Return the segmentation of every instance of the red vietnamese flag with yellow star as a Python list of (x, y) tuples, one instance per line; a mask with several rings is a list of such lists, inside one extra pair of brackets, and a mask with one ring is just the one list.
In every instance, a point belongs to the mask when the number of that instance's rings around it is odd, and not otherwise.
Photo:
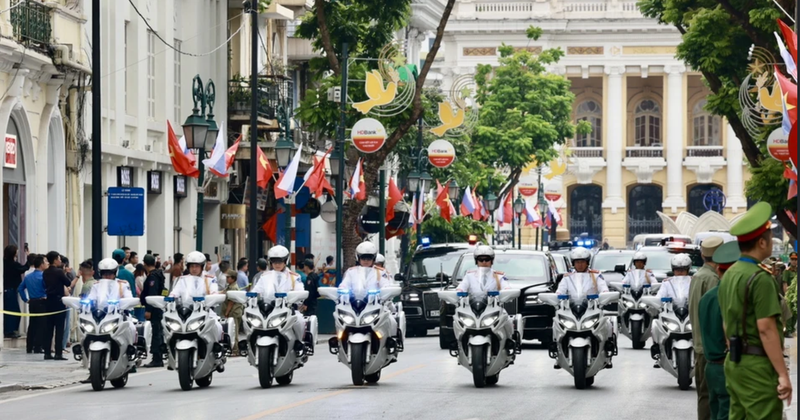
[(265, 189), (267, 188), (269, 181), (273, 176), (273, 171), (269, 162), (261, 147), (256, 146), (257, 152), (257, 184), (260, 188)]
[(177, 173), (188, 177), (197, 178), (199, 177), (199, 170), (194, 165), (188, 156), (183, 153), (179, 142), (175, 134), (172, 129), (171, 124), (167, 121), (168, 128), (167, 132), (168, 136), (168, 146), (169, 154), (173, 167)]

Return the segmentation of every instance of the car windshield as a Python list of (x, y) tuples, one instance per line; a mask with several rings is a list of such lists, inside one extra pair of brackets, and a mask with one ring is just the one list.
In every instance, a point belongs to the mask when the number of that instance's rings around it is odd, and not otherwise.
[(556, 265), (556, 269), (558, 273), (564, 273), (568, 272), (566, 262), (563, 256), (557, 255), (553, 255), (554, 260)]
[(595, 255), (591, 262), (591, 268), (603, 272), (607, 272), (614, 271), (616, 265), (623, 265), (627, 266), (631, 261), (632, 253), (628, 252), (612, 252), (604, 253), (602, 252)]
[[(520, 254), (497, 254), (492, 268), (496, 271), (503, 272), (510, 283), (516, 286), (523, 286), (532, 283), (544, 283), (548, 281), (548, 265), (547, 260), (543, 255)], [(468, 270), (476, 269), (475, 261), (472, 254), (465, 254), (459, 268), (455, 279), (461, 281)]]
[(437, 253), (433, 251), (415, 254), (410, 267), (410, 278), (419, 280), (434, 279), (441, 272), (449, 276), (451, 276), (460, 257), (466, 250), (457, 250), (450, 248)]
[[(648, 269), (662, 271), (672, 271), (671, 259), (677, 253), (660, 251), (644, 251), (648, 258), (646, 266)], [(696, 268), (701, 267), (703, 264), (702, 258), (699, 252), (686, 252), (691, 258), (693, 267)]]
[[(646, 238), (644, 242), (644, 246), (656, 246), (661, 245), (661, 243), (664, 238), (669, 238), (666, 236), (662, 237), (650, 237)], [(691, 239), (683, 237), (673, 237), (670, 242), (678, 242), (686, 244), (691, 244)]]

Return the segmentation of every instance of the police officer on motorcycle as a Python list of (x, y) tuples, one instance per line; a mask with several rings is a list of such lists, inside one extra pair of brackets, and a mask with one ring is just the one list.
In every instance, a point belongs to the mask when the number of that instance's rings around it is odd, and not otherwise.
[[(111, 258), (102, 259), (98, 264), (98, 268), (101, 279), (93, 285), (87, 299), (93, 302), (95, 310), (105, 312), (109, 301), (117, 301), (122, 298), (133, 298), (132, 293), (128, 282), (124, 280), (120, 280), (116, 278), (119, 266), (117, 262)], [(136, 343), (136, 331), (134, 323), (129, 321), (129, 343)]]
[[(206, 258), (204, 254), (198, 251), (193, 251), (188, 254), (185, 259), (189, 274), (178, 278), (169, 296), (177, 298), (182, 306), (186, 306), (191, 305), (194, 297), (202, 297), (213, 294), (217, 294), (219, 290), (216, 277), (204, 277), (203, 273), (206, 262)], [(217, 331), (215, 335), (222, 342), (224, 342), (223, 328), (215, 312), (209, 310), (210, 317), (215, 320)]]
[(671, 262), (673, 276), (665, 279), (657, 295), (660, 298), (672, 298), (674, 303), (680, 306), (685, 304), (689, 296), (691, 277), (688, 272), (692, 264), (691, 256), (685, 254), (678, 254), (672, 257)]
[[(260, 277), (257, 284), (251, 289), (251, 292), (259, 293), (262, 298), (271, 298), (276, 293), (284, 293), (292, 291), (305, 291), (304, 284), (299, 274), (288, 269), (287, 264), (290, 254), (289, 250), (285, 246), (277, 245), (269, 249), (267, 255), (268, 261), (272, 268), (272, 271), (264, 271)], [(294, 325), (294, 331), (295, 337), (303, 339), (303, 343), (299, 340), (294, 343), (294, 349), (298, 354), (302, 354), (307, 348), (307, 352), (313, 354), (314, 344), (310, 333), (306, 331), (306, 323), (305, 319), (299, 311), (294, 311), (296, 321)]]
[[(632, 269), (628, 271), (623, 279), (623, 284), (632, 284), (636, 280), (635, 276), (643, 275), (644, 277), (642, 284), (656, 284), (657, 280), (651, 270), (646, 270), (647, 256), (642, 252), (636, 252), (632, 258), (633, 265)], [(643, 274), (634, 270), (645, 270)]]

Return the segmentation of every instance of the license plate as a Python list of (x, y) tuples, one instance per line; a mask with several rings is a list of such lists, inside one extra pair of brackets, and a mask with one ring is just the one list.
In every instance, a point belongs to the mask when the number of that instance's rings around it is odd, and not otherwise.
[(432, 310), (434, 311), (429, 311), (429, 316), (433, 317), (437, 317), (440, 316), (440, 311), (438, 310)]

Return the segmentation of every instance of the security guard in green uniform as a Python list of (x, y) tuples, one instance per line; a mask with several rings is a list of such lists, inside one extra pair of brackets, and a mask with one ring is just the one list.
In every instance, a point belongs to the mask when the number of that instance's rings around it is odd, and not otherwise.
[[(706, 359), (705, 372), (705, 380), (708, 391), (710, 414), (711, 420), (728, 420), (730, 399), (726, 387), (724, 364), (727, 348), (718, 296), (719, 286), (715, 286), (700, 298), (697, 320), (699, 324), (699, 335), (702, 340), (704, 353)], [(716, 273), (720, 278), (739, 259), (740, 255), (739, 247), (737, 242), (728, 242), (717, 248), (713, 255), (713, 262), (716, 266)], [(698, 333), (693, 338), (698, 338)]]
[(725, 273), (719, 288), (719, 300), (726, 336), (729, 343), (729, 351), (724, 367), (730, 401), (730, 419), (735, 420), (753, 419), (766, 420), (782, 420), (783, 400), (791, 404), (792, 386), (782, 354), (783, 348), (782, 324), (780, 320), (781, 312), (778, 290), (770, 269), (758, 264), (772, 254), (772, 238), (770, 218), (772, 214), (772, 207), (763, 201), (755, 205), (731, 228), (730, 233), (737, 238), (741, 253), (739, 260)]
[[(699, 331), (699, 319), (698, 315), (699, 303), (704, 294), (719, 284), (720, 279), (716, 271), (716, 266), (712, 258), (715, 252), (724, 242), (722, 238), (717, 236), (710, 236), (701, 242), (701, 253), (705, 264), (692, 277), (689, 294), (688, 309), (693, 331)], [(709, 392), (706, 381), (705, 374), (706, 361), (701, 336), (695, 335), (693, 341), (695, 356), (695, 376), (697, 396), (698, 420), (707, 420), (711, 418), (709, 403)]]

